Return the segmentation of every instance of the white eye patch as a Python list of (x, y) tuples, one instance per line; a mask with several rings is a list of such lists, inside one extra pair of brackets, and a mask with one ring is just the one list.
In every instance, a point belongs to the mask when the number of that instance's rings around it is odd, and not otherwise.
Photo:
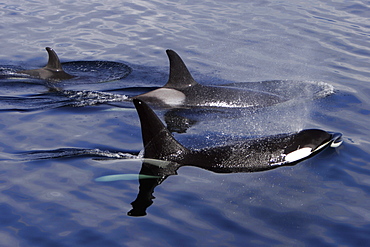
[(288, 162), (294, 162), (300, 160), (309, 156), (312, 152), (312, 148), (308, 147), (304, 147), (306, 148), (301, 148), (292, 152), (288, 153), (285, 157), (285, 161)]

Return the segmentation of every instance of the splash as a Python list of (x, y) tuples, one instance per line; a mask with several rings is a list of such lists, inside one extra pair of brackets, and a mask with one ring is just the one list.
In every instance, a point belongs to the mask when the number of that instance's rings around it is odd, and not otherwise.
[(82, 91), (64, 90), (60, 92), (60, 93), (67, 97), (71, 100), (73, 100), (73, 106), (80, 107), (106, 103), (113, 102), (118, 102), (127, 101), (129, 97), (125, 95), (114, 94), (110, 93), (95, 91), (88, 91), (86, 90)]
[[(218, 111), (215, 117), (211, 114), (203, 114), (203, 118), (188, 130), (188, 134), (196, 136), (200, 135), (205, 136), (205, 142), (198, 147), (221, 145), (233, 140), (248, 138), (253, 138), (284, 133), (293, 133), (306, 128), (310, 128), (310, 120), (311, 114), (317, 105), (317, 99), (323, 98), (332, 95), (335, 91), (333, 86), (327, 83), (320, 81), (303, 81), (281, 80), (276, 80), (272, 81), (253, 82), (225, 84), (229, 86), (251, 89), (275, 94), (286, 99), (285, 102), (272, 106), (253, 110), (241, 109), (235, 110), (228, 108), (224, 110), (225, 114)], [(229, 117), (220, 117), (220, 115), (226, 115), (229, 114)]]

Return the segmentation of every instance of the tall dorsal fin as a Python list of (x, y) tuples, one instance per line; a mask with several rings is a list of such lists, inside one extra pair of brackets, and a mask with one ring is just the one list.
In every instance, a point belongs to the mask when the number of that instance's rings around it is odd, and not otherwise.
[(175, 155), (177, 156), (189, 151), (179, 143), (174, 138), (158, 117), (153, 111), (145, 102), (138, 99), (134, 99), (133, 102), (137, 110), (140, 119), (141, 125), (142, 136), (144, 148), (144, 158), (163, 159), (171, 155)]
[(174, 88), (184, 88), (198, 84), (193, 78), (182, 59), (180, 57), (175, 51), (171, 50), (166, 50), (169, 59), (170, 65), (169, 79), (165, 86), (163, 87)]
[(48, 62), (46, 66), (44, 68), (55, 71), (63, 71), (63, 69), (59, 59), (56, 53), (52, 48), (48, 47), (45, 48), (48, 53)]

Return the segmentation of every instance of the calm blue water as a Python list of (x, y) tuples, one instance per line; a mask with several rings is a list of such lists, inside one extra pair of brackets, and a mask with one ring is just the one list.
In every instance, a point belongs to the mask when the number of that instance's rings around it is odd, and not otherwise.
[[(128, 64), (134, 71), (125, 79), (104, 83), (62, 83), (58, 85), (65, 94), (51, 93), (41, 80), (2, 79), (0, 89), (0, 160), (0, 246), (174, 246), (340, 246), (365, 246), (370, 241), (370, 166), (369, 162), (370, 138), (369, 118), (370, 108), (370, 36), (369, 1), (252, 1), (160, 1), (71, 1), (49, 2), (35, 0), (16, 2), (7, 0), (0, 4), (1, 51), (0, 62), (1, 67), (39, 68), (47, 62), (45, 46), (54, 48), (62, 61), (103, 60)], [(221, 135), (242, 136), (266, 134), (308, 128), (317, 128), (344, 133), (344, 144), (336, 150), (331, 149), (297, 165), (260, 173), (218, 174), (192, 167), (180, 168), (177, 176), (171, 176), (155, 188), (153, 205), (148, 208), (146, 216), (137, 218), (126, 215), (138, 193), (138, 181), (95, 182), (96, 177), (114, 174), (138, 174), (141, 163), (119, 159), (121, 152), (140, 151), (142, 147), (138, 116), (132, 106), (123, 103), (94, 105), (95, 101), (114, 93), (125, 95), (131, 93), (122, 89), (130, 87), (153, 87), (163, 85), (167, 79), (168, 63), (165, 51), (168, 47), (178, 52), (198, 81), (204, 84), (274, 80), (311, 81), (327, 83), (335, 87), (335, 94), (318, 100), (298, 102), (234, 119), (205, 119), (177, 137), (189, 146), (209, 145)], [(98, 92), (73, 97), (67, 92)], [(70, 107), (82, 101), (82, 107)], [(287, 82), (287, 91), (292, 90)]]

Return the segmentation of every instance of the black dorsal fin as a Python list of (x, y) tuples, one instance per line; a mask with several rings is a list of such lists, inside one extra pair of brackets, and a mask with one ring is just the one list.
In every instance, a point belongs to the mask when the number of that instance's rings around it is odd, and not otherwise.
[(179, 156), (188, 150), (179, 143), (174, 138), (158, 117), (148, 105), (144, 102), (138, 99), (134, 99), (133, 102), (137, 110), (140, 119), (141, 125), (142, 136), (144, 148), (144, 158), (163, 159), (171, 155)]
[(45, 48), (48, 53), (48, 62), (46, 66), (44, 67), (50, 70), (57, 71), (63, 71), (62, 66), (58, 57), (56, 53), (52, 48), (48, 47)]
[(167, 83), (164, 87), (173, 88), (184, 88), (198, 84), (193, 78), (182, 59), (180, 57), (175, 51), (171, 50), (166, 50), (169, 59), (170, 65), (169, 79)]

